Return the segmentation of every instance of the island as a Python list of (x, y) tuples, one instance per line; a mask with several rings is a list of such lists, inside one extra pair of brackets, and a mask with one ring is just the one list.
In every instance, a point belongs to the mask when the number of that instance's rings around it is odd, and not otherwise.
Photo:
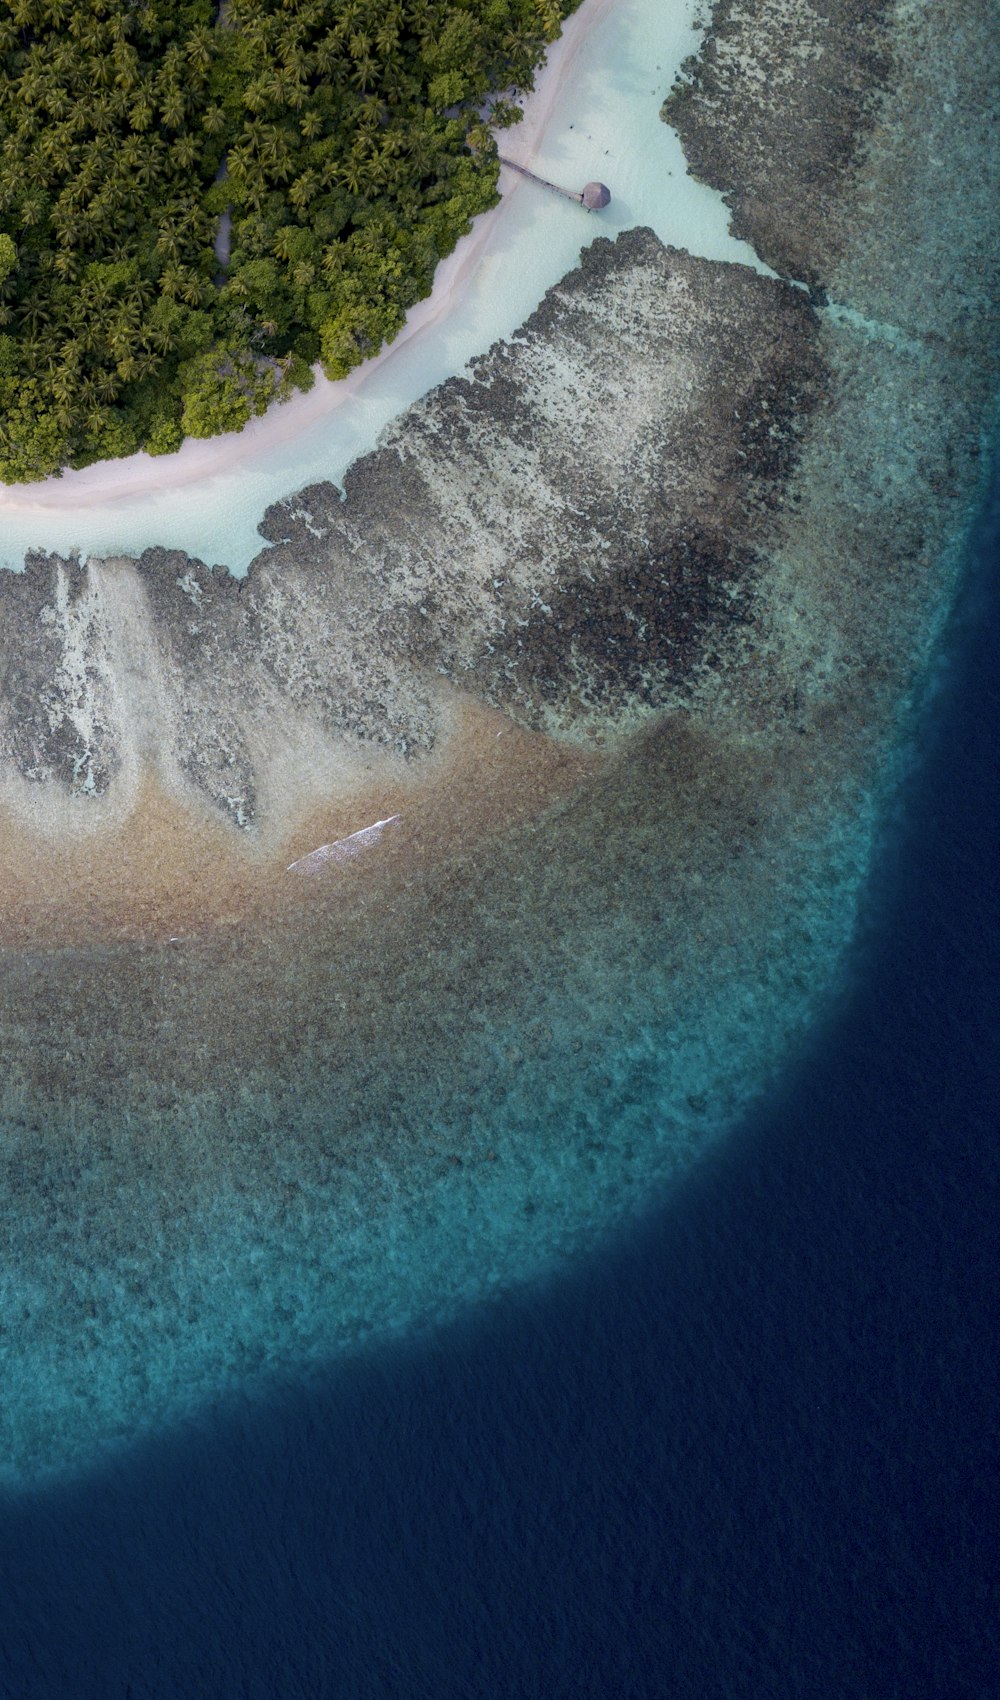
[(17, 483), (136, 452), (170, 453), (185, 439), (234, 431), (297, 388), (309, 388), (315, 364), (340, 377), (398, 333), (407, 309), (429, 292), (437, 263), (496, 197), (499, 166), (494, 131), (518, 120), (520, 108), (497, 90), (531, 89), (535, 68), (577, 0), (498, 0), (471, 8), (460, 0), (300, 0), (280, 6), (261, 0), (122, 5), (39, 1), (12, 8), (0, 23), (0, 482)]

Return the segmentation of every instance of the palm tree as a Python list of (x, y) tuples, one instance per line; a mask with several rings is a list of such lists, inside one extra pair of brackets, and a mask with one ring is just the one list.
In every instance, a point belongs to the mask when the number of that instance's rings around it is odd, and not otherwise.
[(264, 110), (268, 102), (268, 91), (265, 83), (261, 80), (249, 82), (243, 91), (242, 100), (244, 107), (250, 112), (255, 114)]
[(109, 367), (102, 367), (95, 375), (95, 388), (102, 401), (106, 403), (113, 402), (119, 394), (120, 386), (117, 373)]
[(45, 217), (47, 206), (45, 197), (39, 190), (31, 190), (22, 198), (20, 209), (20, 218), (23, 227), (29, 228), (40, 224)]
[(181, 134), (174, 143), (171, 149), (171, 157), (181, 171), (186, 173), (193, 166), (199, 157), (200, 149), (191, 131)]
[(313, 63), (316, 73), (323, 78), (329, 78), (335, 65), (341, 56), (341, 45), (334, 34), (329, 34), (317, 43), (313, 51)]
[(289, 199), (298, 210), (303, 212), (315, 195), (319, 187), (319, 178), (315, 171), (309, 169), (294, 181), (289, 190)]
[(147, 322), (142, 331), (143, 342), (160, 354), (164, 355), (170, 352), (173, 346), (173, 337), (171, 332), (163, 325), (156, 322)]
[(195, 307), (199, 305), (202, 299), (203, 291), (200, 279), (192, 272), (185, 268), (182, 272), (182, 279), (180, 292), (182, 300), (187, 304)]
[(353, 156), (349, 156), (346, 160), (338, 164), (335, 168), (335, 179), (341, 184), (353, 195), (360, 195), (365, 178), (364, 168), (361, 162)]
[(161, 161), (155, 149), (150, 145), (141, 145), (141, 149), (135, 168), (135, 181), (141, 189), (148, 189), (155, 183), (161, 174)]
[(113, 53), (113, 60), (115, 71), (114, 81), (117, 87), (126, 93), (131, 93), (138, 85), (140, 80), (139, 57), (134, 47), (129, 44), (122, 43), (115, 46)]
[(159, 280), (160, 294), (170, 300), (176, 300), (181, 294), (184, 281), (183, 269), (177, 263), (173, 261), (164, 268)]
[(198, 72), (205, 73), (210, 68), (215, 52), (215, 44), (213, 32), (208, 26), (200, 25), (193, 30), (188, 38), (185, 51), (188, 61)]
[(272, 246), (274, 254), (277, 258), (286, 262), (292, 261), (296, 245), (295, 241), (296, 231), (293, 226), (284, 226), (275, 233)]
[(183, 89), (176, 84), (170, 84), (165, 88), (160, 100), (160, 109), (163, 122), (168, 128), (178, 130), (183, 126), (186, 103)]
[(78, 389), (78, 397), (79, 403), (85, 415), (93, 408), (97, 401), (98, 393), (98, 386), (96, 376), (91, 373), (86, 373), (81, 380)]
[(179, 260), (182, 248), (179, 231), (174, 223), (160, 225), (154, 248), (155, 253), (165, 258), (171, 263), (175, 263)]
[(396, 55), (399, 44), (399, 15), (387, 11), (378, 28), (375, 39), (380, 58), (384, 63), (391, 61)]
[(350, 80), (360, 91), (365, 91), (376, 83), (379, 69), (377, 61), (369, 55), (365, 54), (357, 59), (350, 73)]

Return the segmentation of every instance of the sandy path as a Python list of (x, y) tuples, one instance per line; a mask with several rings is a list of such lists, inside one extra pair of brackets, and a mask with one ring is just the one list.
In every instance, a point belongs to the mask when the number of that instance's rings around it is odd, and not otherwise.
[[(0, 487), (0, 515), (96, 508), (164, 493), (226, 472), (252, 455), (289, 442), (348, 403), (404, 347), (436, 325), (455, 307), (487, 249), (501, 243), (515, 198), (524, 182), (514, 171), (502, 170), (503, 200), (495, 210), (478, 218), (471, 233), (460, 241), (453, 253), (438, 267), (431, 295), (412, 309), (396, 342), (342, 380), (332, 384), (320, 374), (312, 391), (294, 397), (248, 425), (242, 433), (204, 440), (188, 439), (174, 456), (153, 458), (143, 453), (122, 460), (106, 462), (29, 485)], [(553, 111), (590, 33), (621, 0), (585, 0), (549, 51), (525, 106), (522, 124), (504, 136), (504, 149), (527, 166), (534, 159)]]

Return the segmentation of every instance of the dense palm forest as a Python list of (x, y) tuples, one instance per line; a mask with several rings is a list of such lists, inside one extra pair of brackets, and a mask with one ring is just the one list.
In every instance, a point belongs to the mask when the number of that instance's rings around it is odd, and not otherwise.
[[(330, 377), (340, 376), (395, 335), (409, 306), (428, 292), (437, 262), (496, 197), (497, 151), (482, 116), (488, 91), (529, 86), (542, 53), (578, 0), (222, 0), (0, 0), (0, 481), (23, 481), (137, 450), (170, 453), (187, 436), (237, 430), (273, 399), (310, 384), (317, 359)], [(518, 111), (501, 98), (492, 109), (491, 124), (512, 122)]]

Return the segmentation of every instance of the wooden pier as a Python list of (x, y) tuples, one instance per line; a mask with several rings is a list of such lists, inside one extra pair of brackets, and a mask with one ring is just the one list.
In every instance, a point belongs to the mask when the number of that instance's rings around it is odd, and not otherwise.
[(576, 203), (584, 206), (588, 211), (599, 210), (611, 202), (611, 191), (602, 183), (595, 181), (587, 183), (582, 191), (574, 192), (548, 181), (503, 155), (498, 155), (500, 163), (529, 180)]

